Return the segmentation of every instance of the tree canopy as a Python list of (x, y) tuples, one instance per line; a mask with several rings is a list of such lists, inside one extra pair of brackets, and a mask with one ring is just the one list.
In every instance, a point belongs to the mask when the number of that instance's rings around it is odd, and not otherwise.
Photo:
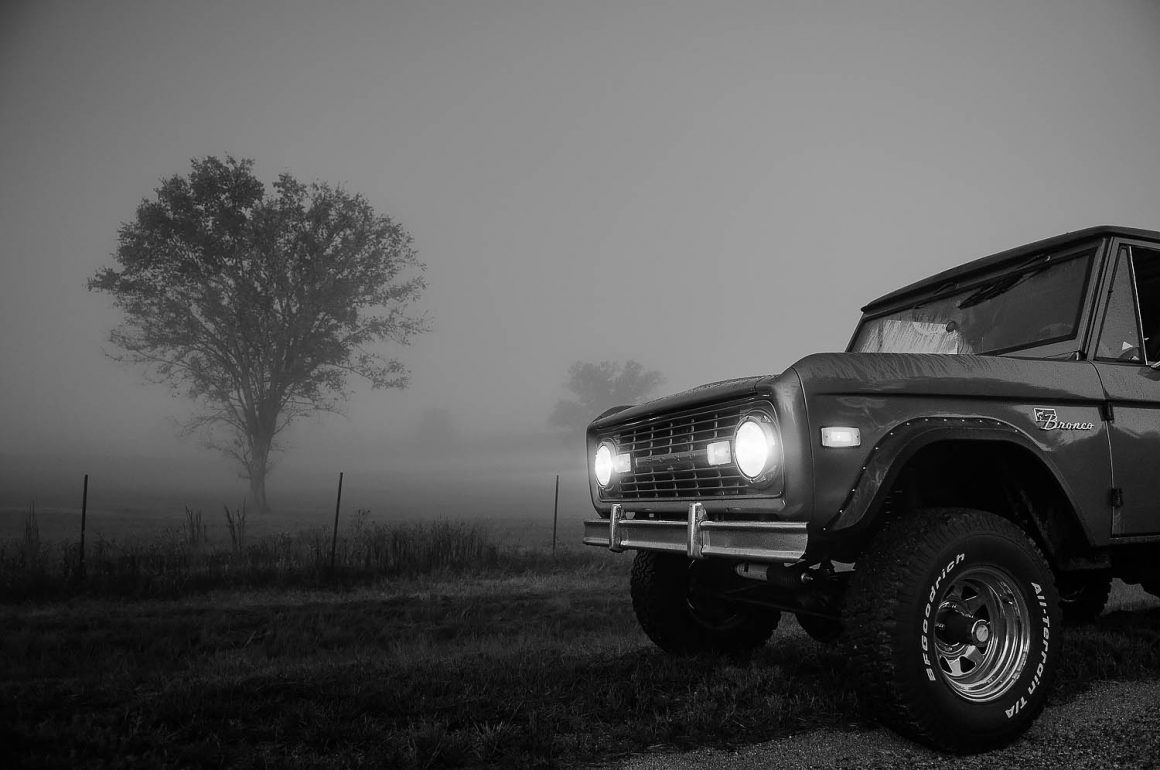
[(211, 157), (193, 160), (191, 173), (163, 179), (153, 198), (141, 201), (134, 219), (120, 226), (114, 266), (102, 268), (89, 280), (89, 288), (111, 294), (124, 319), (109, 335), (119, 359), (144, 365), (156, 378), (199, 403), (198, 415), (187, 428), (224, 426), (228, 439), (215, 445), (239, 461), (257, 507), (266, 509), (265, 481), (277, 436), (297, 417), (320, 410), (336, 411), (347, 397), (350, 377), (363, 378), (376, 388), (401, 388), (409, 384), (404, 364), (375, 348), (386, 341), (404, 345), (429, 327), (425, 317), (407, 312), (426, 286), (411, 236), (389, 217), (378, 214), (364, 197), (321, 182), (306, 184), (283, 172), (269, 190), (253, 173), (253, 161)]
[(569, 367), (565, 387), (574, 397), (558, 401), (549, 419), (552, 425), (568, 431), (582, 430), (600, 413), (614, 406), (639, 403), (651, 396), (664, 381), (664, 377), (659, 371), (649, 370), (633, 359), (622, 363), (607, 361), (598, 363), (576, 362)]

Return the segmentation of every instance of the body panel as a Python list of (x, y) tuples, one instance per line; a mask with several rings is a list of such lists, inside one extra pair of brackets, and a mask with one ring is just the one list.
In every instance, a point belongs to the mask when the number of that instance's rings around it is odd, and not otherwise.
[[(823, 354), (806, 357), (793, 366), (803, 381), (813, 441), (820, 445), (819, 428), (829, 425), (856, 426), (862, 431), (862, 446), (856, 450), (816, 448), (813, 528), (820, 529), (835, 518), (855, 489), (874, 446), (886, 443), (897, 426), (920, 417), (945, 420), (949, 429), (962, 418), (987, 418), (1009, 428), (1022, 444), (1034, 448), (1058, 480), (1077, 511), (1092, 544), (1106, 543), (1110, 533), (1109, 484), (1106, 427), (1101, 414), (1105, 395), (1092, 363), (1077, 361), (1044, 361), (985, 356), (906, 354)], [(1059, 420), (1092, 426), (1085, 430), (1045, 429), (1036, 422), (1036, 409), (1054, 409)]]
[(610, 425), (621, 425), (657, 414), (665, 414), (702, 405), (729, 401), (755, 393), (757, 384), (766, 378), (759, 376), (751, 376), (707, 384), (675, 394), (666, 396), (638, 405), (632, 406), (595, 420), (590, 427), (599, 431)]
[(1113, 485), (1122, 491), (1122, 506), (1116, 510), (1111, 522), (1110, 533), (1114, 536), (1128, 536), (1160, 534), (1160, 371), (1139, 364), (1095, 362), (1096, 367), (1113, 410), (1114, 420), (1110, 425), (1110, 444)]

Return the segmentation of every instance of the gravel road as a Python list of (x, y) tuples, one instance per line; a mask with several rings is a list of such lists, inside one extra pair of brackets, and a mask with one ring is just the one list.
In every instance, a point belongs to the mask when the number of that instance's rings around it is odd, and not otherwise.
[(619, 766), (623, 770), (670, 770), (710, 768), (728, 770), (831, 768), (958, 768), (967, 769), (1016, 767), (1026, 770), (1074, 768), (1160, 768), (1160, 682), (1106, 682), (1063, 705), (1048, 708), (1023, 738), (1004, 749), (969, 757), (947, 757), (882, 729), (856, 732), (813, 731), (733, 751), (708, 750), (637, 757)]
[[(965, 770), (1014, 767), (1023, 770), (1078, 768), (1160, 768), (1160, 681), (1125, 682), (1107, 681), (1059, 706), (1049, 706), (1026, 734), (1011, 746), (988, 753), (965, 757), (943, 755), (905, 739), (883, 728), (869, 731), (811, 731), (733, 751), (712, 749), (638, 756), (616, 766), (622, 770), (689, 770), (707, 768), (730, 770), (829, 768), (961, 768)], [(1123, 597), (1122, 604), (1154, 604), (1156, 600), (1134, 587)], [(1117, 609), (1114, 600), (1108, 609)]]

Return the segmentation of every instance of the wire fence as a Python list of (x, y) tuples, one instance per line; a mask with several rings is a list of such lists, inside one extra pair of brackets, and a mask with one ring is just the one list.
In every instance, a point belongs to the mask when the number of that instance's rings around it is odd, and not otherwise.
[[(93, 519), (89, 511), (89, 476), (84, 475), (79, 532), (74, 537), (42, 538), (36, 503), (28, 505), (17, 537), (0, 540), (0, 601), (89, 593), (125, 596), (169, 596), (235, 586), (338, 585), (383, 578), (414, 578), (437, 573), (505, 571), (549, 567), (557, 559), (565, 565), (591, 556), (577, 544), (579, 538), (566, 538), (563, 549), (558, 549), (559, 477), (547, 489), (542, 509), (551, 508), (551, 539), (532, 546), (518, 546), (488, 523), (442, 518), (424, 522), (388, 522), (373, 520), (369, 508), (342, 513), (342, 485), (344, 474), (340, 473), (336, 488), (333, 523), (306, 526), (292, 532), (269, 532), (256, 536), (251, 533), (254, 514), (244, 503), (220, 508), (226, 538), (210, 538), (210, 519), (202, 508), (185, 505), (180, 525), (142, 535), (111, 538), (86, 532)], [(546, 512), (540, 521), (548, 528)]]

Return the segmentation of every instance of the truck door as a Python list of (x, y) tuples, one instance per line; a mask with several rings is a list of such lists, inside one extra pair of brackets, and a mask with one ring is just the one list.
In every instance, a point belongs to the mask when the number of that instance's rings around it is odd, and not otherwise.
[(1111, 408), (1109, 431), (1114, 497), (1120, 499), (1121, 505), (1113, 510), (1110, 535), (1117, 536), (1160, 534), (1160, 371), (1150, 365), (1160, 364), (1160, 252), (1155, 245), (1120, 243), (1109, 287), (1103, 323), (1098, 337), (1094, 360)]

